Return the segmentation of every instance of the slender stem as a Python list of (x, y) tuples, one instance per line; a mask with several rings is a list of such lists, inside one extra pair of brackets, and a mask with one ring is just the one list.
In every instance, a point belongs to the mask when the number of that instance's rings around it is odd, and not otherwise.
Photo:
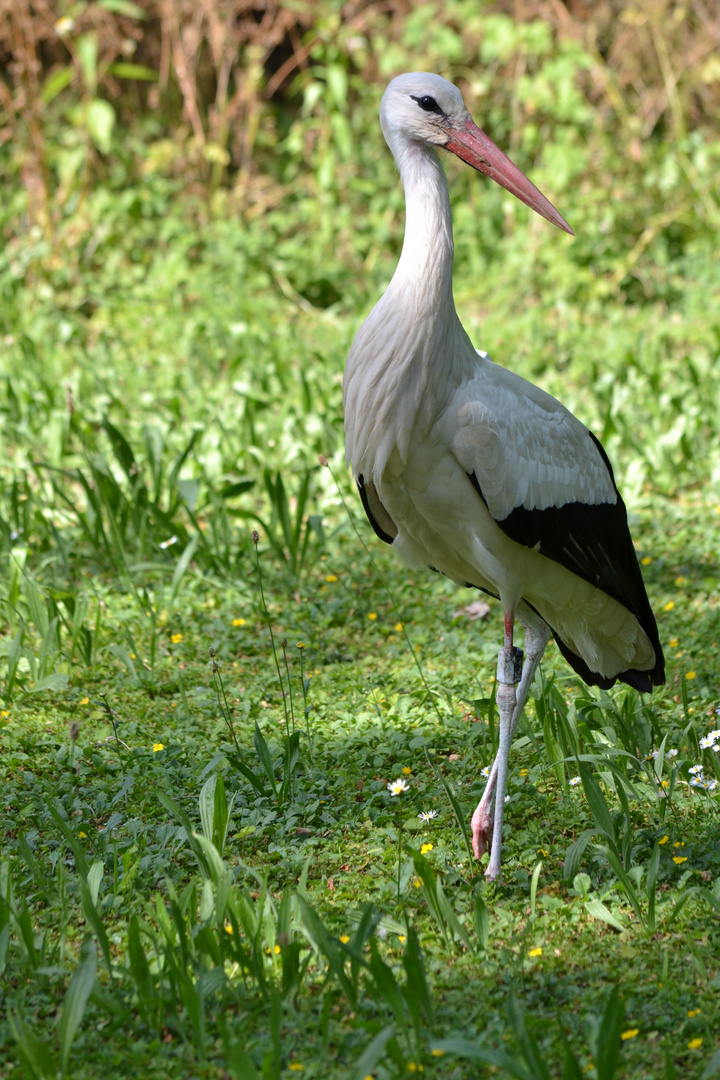
[(289, 700), (293, 731), (295, 730), (296, 725), (295, 720), (293, 694), (292, 693), (292, 686), (287, 653), (287, 641), (283, 639), (282, 651), (286, 674), (287, 680)]
[(305, 650), (298, 644), (298, 650), (300, 655), (301, 683), (303, 698), (303, 712), (305, 717), (306, 727), (306, 733), (310, 752), (309, 757), (311, 765), (313, 764), (313, 757), (314, 749), (309, 720), (310, 705), (308, 705), (307, 688), (304, 672), (303, 651)]
[(398, 825), (397, 829), (398, 835), (397, 864), (397, 903), (400, 904), (400, 889), (401, 867), (402, 843), (402, 819), (401, 800), (402, 796), (399, 794), (397, 798), (398, 802)]
[(232, 737), (237, 754), (241, 757), (241, 752), (232, 721), (232, 711), (227, 699), (222, 679), (219, 670), (219, 666), (213, 656), (211, 660), (211, 667), (213, 678), (213, 682), (217, 697), (219, 708)]
[(287, 699), (286, 691), (284, 686), (269, 612), (265, 598), (262, 577), (259, 560), (258, 544), (254, 537), (258, 535), (254, 531), (253, 538), (255, 546), (256, 562), (262, 605), (269, 631), (274, 658), (279, 682), (281, 690), (287, 738), (290, 734), (290, 720), (288, 712)]

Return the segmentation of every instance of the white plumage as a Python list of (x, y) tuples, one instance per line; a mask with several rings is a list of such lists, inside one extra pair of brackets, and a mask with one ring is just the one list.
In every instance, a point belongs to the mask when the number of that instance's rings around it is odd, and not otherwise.
[[(472, 122), (459, 90), (445, 80), (429, 73), (412, 73), (393, 79), (383, 97), (380, 112), (382, 130), (399, 167), (406, 197), (406, 228), (402, 255), (390, 285), (357, 334), (347, 360), (344, 388), (346, 451), (374, 530), (413, 568), (428, 567), (499, 597), (505, 611), (505, 636), (499, 669), (500, 751), (483, 799), (473, 818), (473, 845), (479, 857), (493, 833), (490, 812), (496, 778), (497, 796), (489, 876), (499, 876), (503, 801), (509, 746), (533, 673), (552, 630), (563, 654), (588, 683), (608, 687), (618, 678), (646, 691), (664, 680), (662, 652), (627, 526), (626, 513), (604, 450), (584, 425), (552, 397), (474, 349), (455, 312), (452, 290), (453, 237), (447, 182), (434, 147), (446, 148), (497, 181), (557, 226), (571, 232), (561, 215)], [(527, 657), (518, 692), (512, 673), (514, 619), (525, 627)]]

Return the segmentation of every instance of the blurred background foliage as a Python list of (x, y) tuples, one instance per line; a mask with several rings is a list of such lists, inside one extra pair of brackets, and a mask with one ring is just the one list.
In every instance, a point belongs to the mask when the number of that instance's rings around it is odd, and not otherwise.
[(479, 3), (475, 0), (251, 3), (241, 0), (102, 0), (64, 4), (15, 0), (0, 8), (0, 170), (2, 177), (0, 280), (0, 434), (5, 448), (3, 534), (10, 545), (23, 533), (48, 554), (57, 550), (56, 528), (96, 529), (80, 518), (101, 474), (109, 476), (108, 505), (152, 505), (155, 514), (126, 517), (129, 542), (157, 547), (170, 530), (191, 530), (208, 515), (261, 513), (278, 488), (274, 470), (288, 470), (288, 492), (304, 482), (319, 453), (341, 456), (341, 367), (354, 330), (391, 275), (402, 241), (403, 195), (376, 120), (385, 82), (404, 69), (436, 70), (459, 84), (476, 119), (549, 196), (578, 232), (574, 240), (560, 236), (500, 189), (449, 160), (456, 231), (456, 303), (477, 345), (559, 396), (598, 432), (621, 469), (630, 503), (639, 508), (650, 497), (712, 492), (720, 483), (719, 313), (720, 19), (717, 4), (671, 0)]

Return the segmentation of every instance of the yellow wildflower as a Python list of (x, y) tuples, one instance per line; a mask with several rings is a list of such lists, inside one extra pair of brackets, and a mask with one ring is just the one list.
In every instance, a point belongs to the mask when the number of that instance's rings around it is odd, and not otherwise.
[(667, 612), (672, 611), (675, 605), (675, 602), (671, 600), (664, 605), (664, 609), (663, 610)]
[(693, 671), (688, 671), (685, 676), (686, 680), (692, 680), (696, 678), (696, 673), (693, 669)]
[(183, 639), (183, 633), (176, 633), (171, 635), (171, 642), (174, 644), (180, 643)]
[(232, 627), (238, 627), (246, 625), (246, 620), (242, 618), (236, 618), (232, 620)]
[(340, 935), (339, 939), (341, 943), (345, 944), (349, 943), (350, 940), (350, 936), (346, 934), (342, 934), (344, 935)]
[(543, 951), (541, 947), (537, 947), (528, 951), (528, 957), (534, 957), (541, 956)]
[(670, 648), (677, 648), (679, 644), (679, 639), (676, 637), (670, 639), (669, 643), (668, 643)]
[(164, 746), (161, 742), (157, 742), (153, 744), (153, 752), (156, 753), (163, 750), (165, 748)]
[(689, 1049), (698, 1049), (702, 1044), (704, 1040), (700, 1037), (696, 1037), (689, 1041), (687, 1045)]
[(641, 564), (645, 566), (650, 565), (652, 561), (652, 559), (650, 556), (646, 556), (641, 559)]
[(421, 848), (421, 854), (424, 855), (428, 853), (433, 850), (434, 845), (431, 843), (424, 843)]
[(638, 1027), (633, 1029), (629, 1029), (621, 1033), (621, 1040), (624, 1041), (635, 1038), (639, 1033)]
[(325, 577), (325, 581), (329, 583), (333, 583), (338, 581), (338, 577), (334, 574), (330, 574)]
[(669, 840), (669, 836), (666, 834), (658, 841), (659, 845), (664, 845)]
[(374, 621), (377, 619), (377, 614), (374, 612), (370, 612), (367, 616), (369, 620)]
[(672, 860), (675, 864), (679, 865), (687, 861), (687, 857), (679, 856), (673, 856)]
[(86, 695), (86, 697), (82, 698), (79, 702), (80, 705), (86, 705), (89, 703), (89, 699)]
[(407, 766), (402, 768), (404, 769), (402, 770), (403, 774), (407, 775), (411, 775), (412, 772), (411, 767)]

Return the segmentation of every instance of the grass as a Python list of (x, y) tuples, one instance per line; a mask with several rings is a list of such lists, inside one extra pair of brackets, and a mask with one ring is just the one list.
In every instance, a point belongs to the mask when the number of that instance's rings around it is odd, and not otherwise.
[[(542, 151), (530, 116), (522, 142), (579, 238), (569, 242), (515, 212), (476, 177), (454, 177), (458, 307), (476, 343), (559, 396), (601, 435), (615, 463), (668, 661), (668, 685), (644, 700), (630, 690), (588, 691), (549, 648), (512, 748), (502, 885), (489, 885), (467, 851), (467, 825), (497, 745), (492, 676), (501, 623), (497, 606), (477, 621), (465, 611), (475, 595), (444, 580), (402, 570), (368, 529), (342, 462), (341, 366), (356, 326), (387, 280), (397, 251), (400, 193), (374, 126), (375, 90), (356, 86), (357, 170), (341, 154), (328, 174), (328, 116), (291, 119), (275, 166), (286, 197), (257, 216), (226, 188), (188, 192), (121, 132), (102, 183), (65, 193), (53, 236), (24, 222), (19, 163), (3, 150), (9, 196), (0, 213), (7, 246), (0, 257), (1, 383), (0, 537), (3, 565), (0, 652), (0, 1076), (288, 1077), (469, 1077), (710, 1077), (720, 1071), (715, 1022), (720, 994), (718, 792), (720, 755), (700, 742), (720, 724), (717, 526), (720, 512), (719, 321), (709, 298), (716, 283), (716, 138), (688, 133), (679, 176), (666, 141), (646, 141), (641, 172), (594, 120), (574, 81), (586, 60), (575, 49), (541, 46), (533, 86), (566, 86)], [(387, 785), (400, 778), (409, 789), (393, 797)]]
[[(381, 551), (369, 559), (340, 515), (327, 545), (289, 588), (290, 560), (279, 564), (264, 536), (257, 547), (265, 600), (249, 550), (235, 582), (181, 560), (129, 570), (154, 577), (153, 588), (123, 583), (123, 565), (85, 578), (87, 650), (70, 661), (72, 633), (42, 620), (41, 610), (68, 603), (20, 575), (16, 607), (25, 632), (12, 699), (1, 720), (6, 863), (3, 882), (8, 1040), (4, 1060), (42, 1077), (65, 1065), (72, 1076), (139, 1069), (149, 1075), (288, 1075), (292, 1064), (308, 1075), (397, 1075), (422, 1064), (429, 1076), (473, 1076), (494, 1068), (512, 1075), (559, 1075), (566, 1039), (580, 1070), (594, 1062), (597, 1075), (661, 1075), (673, 1068), (700, 1074), (712, 1050), (718, 990), (716, 941), (720, 850), (714, 837), (715, 799), (689, 789), (687, 766), (701, 759), (696, 739), (717, 721), (711, 611), (689, 568), (713, 558), (707, 524), (714, 507), (683, 514), (681, 558), (676, 550), (677, 516), (669, 513), (637, 529), (667, 641), (671, 632), (669, 687), (644, 705), (631, 692), (592, 696), (550, 655), (512, 756), (505, 885), (487, 886), (469, 861), (445, 784), (467, 819), (482, 787), (480, 771), (493, 755), (491, 657), (496, 648), (497, 611), (479, 627), (461, 613), (471, 595), (442, 583), (408, 580)], [(32, 666), (45, 650), (68, 687), (33, 694)], [(668, 797), (659, 800), (649, 750), (663, 745)], [(409, 791), (393, 801), (386, 783), (407, 772)], [(607, 1041), (621, 1048), (618, 1066), (601, 1061)], [(439, 816), (426, 826), (416, 816), (429, 809)], [(708, 776), (717, 758), (703, 753)]]

